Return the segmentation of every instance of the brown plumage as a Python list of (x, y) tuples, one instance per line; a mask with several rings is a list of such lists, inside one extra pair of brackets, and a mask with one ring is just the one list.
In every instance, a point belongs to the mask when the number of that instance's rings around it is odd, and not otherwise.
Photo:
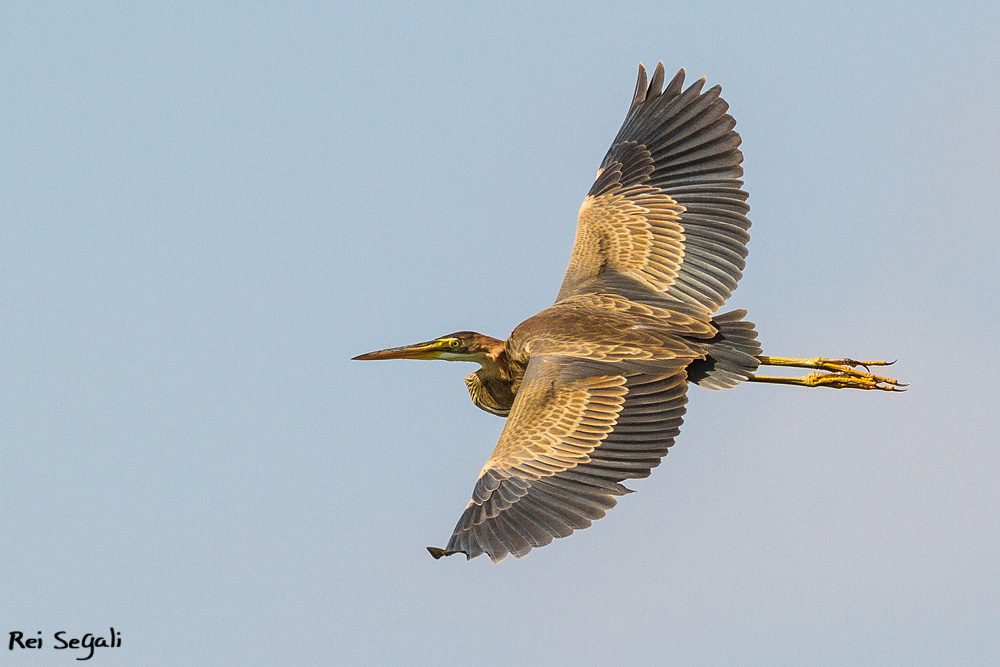
[[(511, 554), (520, 557), (603, 516), (627, 490), (621, 481), (648, 476), (672, 445), (684, 415), (688, 382), (718, 389), (749, 381), (898, 391), (899, 382), (857, 370), (858, 365), (881, 365), (885, 362), (762, 357), (753, 323), (744, 320), (745, 310), (716, 314), (742, 277), (750, 224), (742, 180), (740, 138), (717, 85), (703, 92), (704, 78), (685, 89), (683, 69), (663, 88), (664, 70), (660, 62), (648, 84), (642, 65), (629, 112), (580, 210), (573, 252), (555, 304), (518, 325), (505, 342), (473, 332), (460, 332), (423, 343), (361, 355), (358, 359), (427, 358), (477, 362), (481, 368), (465, 378), (471, 398), (480, 409), (508, 418), (498, 444), (479, 475), (472, 497), (445, 549), (428, 547), (434, 558), (461, 552), (471, 559), (485, 552), (496, 562)], [(819, 371), (803, 378), (755, 376), (760, 364), (806, 367)]]

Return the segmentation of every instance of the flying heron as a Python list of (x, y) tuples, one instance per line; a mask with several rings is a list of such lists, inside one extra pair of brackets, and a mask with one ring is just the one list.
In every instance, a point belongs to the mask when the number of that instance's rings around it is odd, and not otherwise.
[[(476, 362), (481, 368), (464, 378), (473, 403), (485, 411), (507, 418), (499, 442), (481, 472), (468, 505), (445, 548), (427, 547), (435, 558), (463, 552), (469, 560), (486, 552), (495, 563), (512, 553), (516, 558), (591, 524), (617, 503), (615, 497), (630, 492), (621, 481), (648, 476), (672, 445), (682, 423), (689, 381), (713, 389), (730, 388), (744, 381), (901, 392), (904, 384), (869, 371), (892, 362), (825, 358), (801, 359), (763, 356), (753, 324), (745, 319), (745, 309), (716, 314), (736, 287), (746, 261), (750, 222), (743, 183), (741, 140), (718, 85), (704, 91), (705, 77), (683, 89), (685, 72), (682, 68), (664, 88), (664, 67), (660, 61), (649, 82), (642, 64), (629, 111), (580, 209), (574, 247), (555, 304), (518, 325), (506, 341), (473, 332), (457, 332), (430, 341), (359, 355), (355, 360), (430, 359)], [(812, 369), (802, 377), (759, 375), (759, 365)]]

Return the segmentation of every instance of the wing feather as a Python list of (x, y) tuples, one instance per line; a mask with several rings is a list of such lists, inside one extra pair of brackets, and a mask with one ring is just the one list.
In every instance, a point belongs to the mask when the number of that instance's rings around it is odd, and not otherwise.
[(704, 77), (684, 90), (684, 70), (680, 70), (661, 92), (665, 70), (660, 62), (648, 84), (644, 67), (640, 70), (631, 107), (580, 210), (574, 249), (556, 302), (580, 293), (597, 291), (595, 284), (605, 291), (615, 291), (621, 274), (642, 289), (695, 307), (704, 316), (715, 312), (735, 290), (745, 264), (750, 223), (742, 179), (741, 140), (718, 85), (703, 91)]
[(535, 548), (590, 525), (616, 504), (615, 498), (630, 492), (620, 482), (625, 479), (646, 477), (658, 465), (677, 435), (686, 403), (686, 376), (683, 361), (655, 362), (597, 362), (558, 356), (533, 356), (497, 447), (482, 471), (469, 503), (446, 548), (450, 552), (464, 552), (469, 559), (485, 553), (496, 562), (511, 554), (519, 558)]

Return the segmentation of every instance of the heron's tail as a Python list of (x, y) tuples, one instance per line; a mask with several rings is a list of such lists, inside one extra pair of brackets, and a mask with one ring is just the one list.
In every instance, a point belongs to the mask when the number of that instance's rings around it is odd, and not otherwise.
[(710, 389), (721, 389), (733, 387), (744, 381), (758, 369), (759, 362), (756, 357), (762, 354), (754, 324), (743, 319), (748, 312), (742, 309), (715, 316), (712, 321), (718, 330), (717, 334), (711, 341), (712, 346), (706, 359), (693, 361), (688, 367), (688, 380)]

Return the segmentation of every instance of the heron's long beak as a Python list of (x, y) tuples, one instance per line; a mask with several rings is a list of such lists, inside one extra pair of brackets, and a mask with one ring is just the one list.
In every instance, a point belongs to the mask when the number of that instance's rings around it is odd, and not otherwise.
[(436, 340), (372, 352), (356, 356), (352, 360), (374, 360), (397, 359), (439, 359), (443, 353), (449, 349), (449, 343), (447, 339), (436, 339)]

